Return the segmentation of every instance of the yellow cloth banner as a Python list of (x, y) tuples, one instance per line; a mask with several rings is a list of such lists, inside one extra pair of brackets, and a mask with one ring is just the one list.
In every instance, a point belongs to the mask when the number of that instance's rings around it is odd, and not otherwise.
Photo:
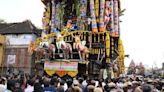
[(72, 77), (76, 76), (78, 73), (78, 71), (59, 71), (49, 70), (45, 70), (46, 73), (50, 76), (51, 76), (56, 73), (58, 75), (61, 77), (67, 74)]
[(47, 74), (51, 76), (56, 73), (58, 75), (61, 77), (67, 74), (71, 76), (72, 77), (76, 76), (78, 72), (78, 62), (68, 62), (60, 61), (58, 62), (45, 62), (44, 66), (44, 70), (45, 70)]

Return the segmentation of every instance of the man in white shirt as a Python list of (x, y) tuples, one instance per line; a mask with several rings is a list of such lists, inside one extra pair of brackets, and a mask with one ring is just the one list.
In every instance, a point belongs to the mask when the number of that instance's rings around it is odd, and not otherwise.
[(28, 80), (27, 89), (26, 87), (24, 92), (33, 92), (34, 90), (33, 82), (34, 83), (32, 80)]
[(0, 92), (4, 92), (5, 88), (6, 90), (5, 84), (5, 80), (1, 78), (0, 81)]

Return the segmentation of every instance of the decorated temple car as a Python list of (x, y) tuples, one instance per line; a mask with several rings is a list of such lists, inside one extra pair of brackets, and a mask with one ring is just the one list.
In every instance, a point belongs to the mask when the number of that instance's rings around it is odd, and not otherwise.
[[(123, 15), (123, 10), (121, 10), (120, 1), (118, 0), (41, 0), (45, 6), (45, 11), (44, 11), (42, 20), (43, 24), (43, 29), (41, 37), (35, 42), (31, 43), (30, 49), (31, 55), (33, 51), (39, 54), (35, 55), (37, 61), (44, 61), (44, 70), (50, 75), (56, 73), (61, 76), (68, 74), (71, 76), (75, 76), (78, 73), (88, 73), (89, 76), (93, 76), (102, 77), (102, 72), (100, 73), (100, 70), (103, 71), (106, 68), (108, 77), (117, 77), (124, 72), (125, 68), (124, 67), (124, 51), (122, 42), (120, 36), (120, 23), (119, 16)], [(81, 70), (81, 64), (85, 66), (88, 72)], [(64, 62), (68, 60), (70, 62)]]

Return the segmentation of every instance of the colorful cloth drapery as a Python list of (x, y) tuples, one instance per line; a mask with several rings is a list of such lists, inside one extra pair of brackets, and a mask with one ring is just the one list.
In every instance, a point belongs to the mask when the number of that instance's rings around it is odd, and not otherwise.
[(92, 32), (97, 33), (98, 33), (97, 25), (95, 13), (94, 0), (90, 0), (90, 10), (92, 21)]
[(105, 32), (104, 27), (104, 10), (105, 0), (101, 0), (100, 3), (100, 17), (99, 15), (100, 21), (99, 23), (100, 27), (100, 32)]
[(87, 0), (80, 0), (80, 7), (81, 15), (79, 16), (83, 17), (86, 17), (87, 7)]
[(118, 0), (114, 0), (114, 29), (112, 33), (112, 36), (118, 37), (119, 35), (119, 18), (118, 5)]

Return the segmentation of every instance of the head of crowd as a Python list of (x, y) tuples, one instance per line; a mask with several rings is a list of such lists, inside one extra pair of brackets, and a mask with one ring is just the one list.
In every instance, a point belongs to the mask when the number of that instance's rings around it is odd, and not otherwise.
[(24, 74), (9, 74), (11, 75), (1, 76), (0, 79), (0, 92), (164, 92), (164, 79), (160, 78), (144, 77), (135, 77), (123, 76), (116, 78), (104, 78), (106, 79), (100, 78), (90, 78), (86, 75), (71, 77), (68, 75), (62, 76), (64, 77), (59, 77), (59, 76), (54, 74), (53, 76), (44, 75), (44, 76)]

